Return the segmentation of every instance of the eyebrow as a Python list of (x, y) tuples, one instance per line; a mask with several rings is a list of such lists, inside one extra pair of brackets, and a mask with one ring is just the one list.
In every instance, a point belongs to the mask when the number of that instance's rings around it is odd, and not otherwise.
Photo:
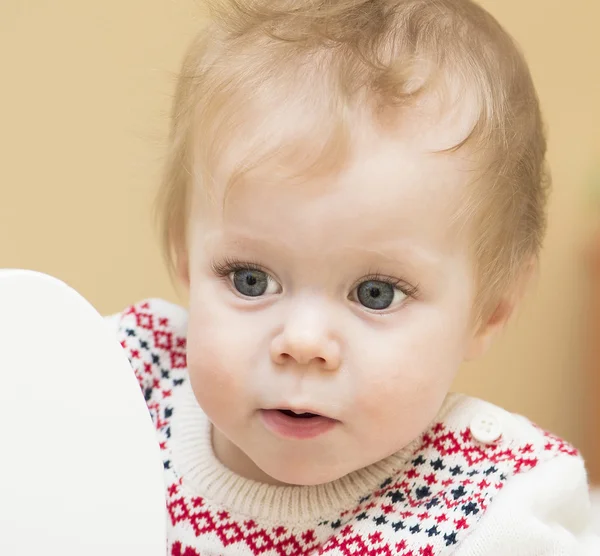
[(398, 240), (391, 240), (380, 245), (370, 248), (366, 247), (348, 246), (347, 249), (359, 254), (364, 253), (365, 257), (373, 256), (378, 259), (383, 259), (392, 264), (401, 264), (410, 266), (416, 269), (429, 269), (434, 270), (440, 267), (441, 257), (437, 256), (435, 252), (406, 241), (398, 243)]
[(269, 237), (252, 236), (244, 234), (236, 235), (214, 234), (208, 237), (207, 243), (214, 245), (218, 245), (224, 247), (253, 247), (255, 244), (261, 248), (274, 248), (278, 250), (287, 249), (286, 245), (279, 241), (275, 241)]
[[(350, 244), (341, 247), (342, 251), (351, 252), (365, 258), (372, 258), (383, 259), (391, 264), (407, 266), (416, 269), (427, 269), (434, 270), (439, 268), (441, 256), (436, 256), (435, 252), (417, 245), (411, 242), (391, 239), (372, 247), (363, 247)], [(269, 250), (289, 254), (291, 245), (276, 238), (242, 234), (238, 235), (231, 234), (226, 236), (215, 237), (212, 243), (225, 247), (255, 250)]]

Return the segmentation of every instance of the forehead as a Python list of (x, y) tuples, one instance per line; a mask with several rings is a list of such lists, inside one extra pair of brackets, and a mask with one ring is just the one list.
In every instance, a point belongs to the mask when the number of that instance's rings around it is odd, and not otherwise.
[(414, 247), (445, 249), (457, 247), (457, 238), (453, 231), (453, 218), (462, 200), (466, 185), (471, 178), (471, 162), (459, 153), (436, 153), (430, 135), (391, 137), (362, 129), (352, 146), (352, 151), (341, 171), (330, 174), (302, 179), (286, 180), (276, 160), (248, 172), (228, 193), (224, 183), (216, 183), (213, 202), (200, 208), (205, 225), (231, 235), (241, 237), (251, 235), (256, 238), (275, 238), (292, 248), (326, 251), (344, 245), (364, 246), (368, 250), (390, 242), (410, 244)]

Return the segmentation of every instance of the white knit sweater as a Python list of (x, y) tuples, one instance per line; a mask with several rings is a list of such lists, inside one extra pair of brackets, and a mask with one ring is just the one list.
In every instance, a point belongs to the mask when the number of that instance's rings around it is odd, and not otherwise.
[(187, 381), (185, 350), (187, 315), (183, 309), (160, 300), (148, 300), (108, 319), (132, 364), (151, 413), (163, 457), (168, 513), (168, 556), (245, 555), (303, 555), (494, 556), (600, 556), (600, 541), (589, 530), (590, 505), (584, 464), (574, 448), (526, 420), (480, 400), (450, 393), (434, 423), (407, 447), (386, 459), (327, 484), (313, 487), (278, 487), (255, 483), (235, 475), (215, 458), (211, 444), (211, 425), (196, 402)]

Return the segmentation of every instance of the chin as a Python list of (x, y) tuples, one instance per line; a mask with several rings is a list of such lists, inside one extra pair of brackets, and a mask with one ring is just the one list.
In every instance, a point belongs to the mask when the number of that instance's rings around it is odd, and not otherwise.
[(315, 486), (328, 483), (334, 481), (351, 472), (351, 469), (345, 470), (339, 470), (323, 464), (324, 463), (303, 465), (296, 463), (292, 465), (284, 461), (274, 465), (272, 460), (268, 462), (255, 462), (256, 465), (267, 475), (276, 482), (292, 486)]

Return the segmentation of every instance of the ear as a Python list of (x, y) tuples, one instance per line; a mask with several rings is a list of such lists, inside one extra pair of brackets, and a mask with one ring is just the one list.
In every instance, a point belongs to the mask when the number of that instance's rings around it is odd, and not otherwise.
[(184, 290), (189, 290), (190, 283), (189, 268), (189, 259), (187, 253), (184, 249), (178, 249), (175, 254), (175, 277), (178, 281), (186, 289)]
[(484, 355), (489, 349), (496, 338), (505, 327), (514, 311), (515, 307), (511, 302), (509, 297), (503, 297), (498, 303), (488, 318), (477, 325), (474, 333), (468, 344), (465, 356), (465, 360), (470, 361), (477, 359)]
[(474, 329), (474, 333), (467, 346), (465, 354), (465, 360), (471, 361), (481, 357), (487, 352), (497, 337), (503, 330), (521, 302), (529, 284), (537, 271), (537, 260), (534, 257), (525, 264), (520, 277), (513, 288), (501, 296), (493, 310), (489, 313), (487, 317), (476, 325)]

